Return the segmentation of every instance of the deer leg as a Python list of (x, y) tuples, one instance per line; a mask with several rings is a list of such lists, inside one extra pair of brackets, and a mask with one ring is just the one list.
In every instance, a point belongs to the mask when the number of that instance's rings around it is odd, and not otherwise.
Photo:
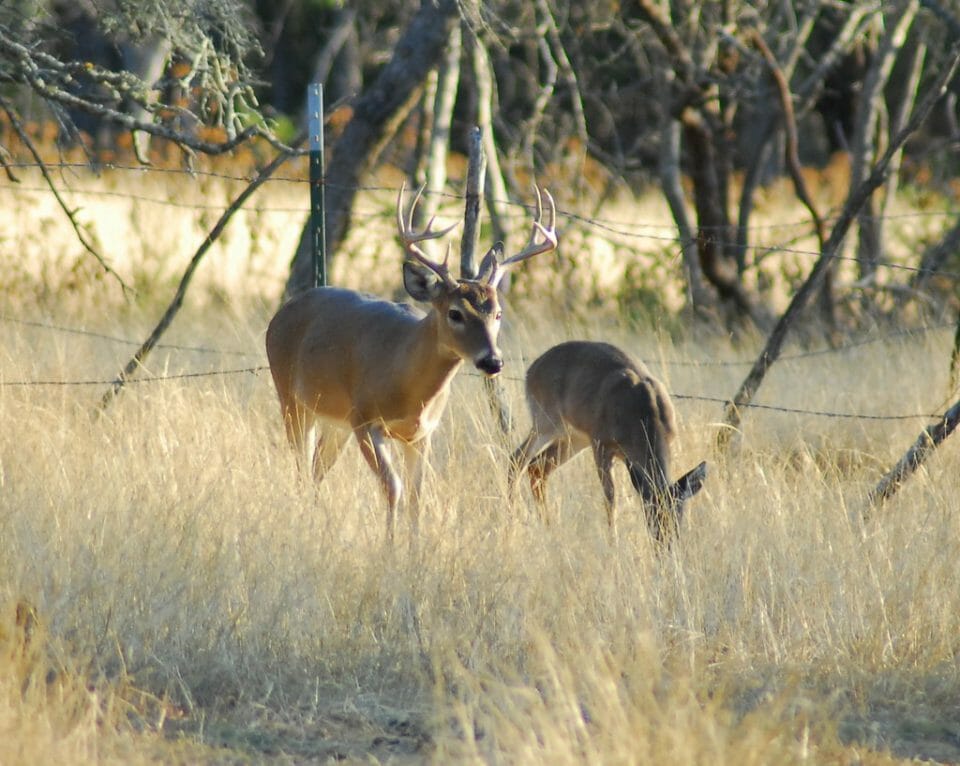
[(409, 490), (406, 506), (409, 510), (413, 535), (417, 535), (419, 527), (419, 516), (422, 497), (422, 486), (424, 474), (430, 447), (430, 441), (429, 437), (413, 443), (402, 442), (404, 454), (404, 466), (407, 479), (406, 484)]
[(615, 490), (612, 472), (613, 452), (599, 442), (593, 442), (593, 453), (596, 466), (601, 483), (605, 500), (606, 510), (609, 530), (615, 537), (616, 533), (615, 506)]
[(389, 542), (393, 542), (394, 520), (402, 491), (401, 481), (393, 464), (382, 427), (368, 425), (355, 427), (355, 434), (363, 456), (368, 464), (377, 476), (388, 502), (387, 523), (387, 537)]
[(511, 454), (508, 471), (508, 486), (511, 493), (514, 491), (519, 474), (525, 470), (531, 459), (531, 448), (537, 436), (536, 431), (531, 431), (517, 449)]
[(313, 438), (312, 433), (315, 426), (314, 415), (295, 400), (281, 397), (281, 412), (288, 441), (295, 451), (299, 473), (303, 476), (305, 467), (310, 461), (309, 449)]
[(533, 495), (541, 506), (546, 505), (546, 480), (553, 471), (572, 457), (579, 451), (569, 437), (563, 437), (549, 445), (532, 459), (527, 469)]
[(556, 439), (557, 435), (553, 433), (543, 433), (534, 428), (511, 456), (508, 477), (508, 484), (512, 494), (520, 474), (527, 469), (533, 459)]
[(350, 434), (349, 430), (330, 425), (317, 427), (317, 437), (313, 457), (313, 473), (315, 481), (319, 483), (335, 463)]

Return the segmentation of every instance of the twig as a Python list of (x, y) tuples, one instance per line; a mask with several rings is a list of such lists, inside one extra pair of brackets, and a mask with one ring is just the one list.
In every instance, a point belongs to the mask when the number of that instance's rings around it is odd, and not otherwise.
[(769, 70), (779, 98), (784, 127), (785, 145), (784, 153), (787, 166), (794, 184), (797, 196), (808, 210), (815, 225), (819, 246), (822, 253), (826, 241), (825, 224), (810, 195), (803, 176), (799, 156), (799, 144), (792, 98), (787, 80), (774, 55), (758, 30), (752, 28), (750, 36), (751, 42), (761, 54)]
[(523, 151), (532, 167), (536, 166), (534, 159), (536, 141), (540, 125), (544, 118), (546, 110), (554, 94), (559, 73), (559, 66), (554, 57), (545, 35), (548, 21), (544, 20), (537, 26), (538, 50), (543, 58), (545, 67), (544, 82), (539, 88), (530, 111), (530, 115), (520, 129), (518, 134), (525, 137), (522, 143)]
[(20, 179), (15, 174), (12, 167), (9, 162), (12, 156), (8, 150), (4, 146), (0, 145), (0, 165), (2, 165), (8, 179), (13, 183), (19, 183)]
[[(572, 65), (563, 44), (562, 38), (555, 19), (547, 0), (538, 0), (537, 5), (544, 19), (547, 41), (554, 61), (568, 89), (568, 95), (580, 144), (579, 151), (582, 159), (589, 144), (589, 135), (583, 102), (583, 97), (576, 71)], [(575, 189), (579, 195), (583, 188), (584, 178), (583, 173), (577, 173), (575, 177)]]

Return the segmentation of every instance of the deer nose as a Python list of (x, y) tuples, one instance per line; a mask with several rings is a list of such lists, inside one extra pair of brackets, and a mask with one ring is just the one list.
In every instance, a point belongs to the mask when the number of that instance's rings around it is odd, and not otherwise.
[(496, 355), (489, 355), (476, 361), (476, 367), (483, 372), (490, 376), (498, 374), (503, 369), (503, 359)]

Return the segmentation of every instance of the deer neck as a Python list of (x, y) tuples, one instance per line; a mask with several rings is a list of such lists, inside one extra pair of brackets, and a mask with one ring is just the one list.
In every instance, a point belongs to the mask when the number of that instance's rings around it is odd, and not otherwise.
[(427, 400), (444, 388), (462, 364), (462, 359), (449, 347), (443, 343), (440, 323), (444, 320), (435, 310), (431, 310), (419, 323), (411, 345), (408, 351), (413, 363), (410, 367), (410, 376), (409, 385), (422, 392), (421, 400)]

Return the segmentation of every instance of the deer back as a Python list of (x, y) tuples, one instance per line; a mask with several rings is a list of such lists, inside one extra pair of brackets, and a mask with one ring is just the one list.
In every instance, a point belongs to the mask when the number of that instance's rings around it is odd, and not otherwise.
[(425, 313), (417, 308), (382, 300), (360, 293), (332, 287), (319, 287), (304, 293), (285, 304), (270, 323), (266, 338), (267, 354), (278, 390), (297, 399), (310, 409), (327, 417), (345, 421), (367, 418), (390, 418), (409, 410), (408, 402), (436, 377), (445, 380), (459, 367), (459, 358), (450, 350), (439, 364), (426, 365), (421, 357), (437, 351), (435, 344), (430, 345), (431, 328)]
[(666, 476), (669, 470), (669, 446), (676, 433), (675, 413), (666, 390), (642, 363), (611, 344), (583, 341), (571, 341), (552, 347), (530, 366), (527, 377), (527, 389), (532, 411), (539, 411), (553, 422), (575, 430), (615, 451), (625, 462), (641, 466), (653, 475)]

